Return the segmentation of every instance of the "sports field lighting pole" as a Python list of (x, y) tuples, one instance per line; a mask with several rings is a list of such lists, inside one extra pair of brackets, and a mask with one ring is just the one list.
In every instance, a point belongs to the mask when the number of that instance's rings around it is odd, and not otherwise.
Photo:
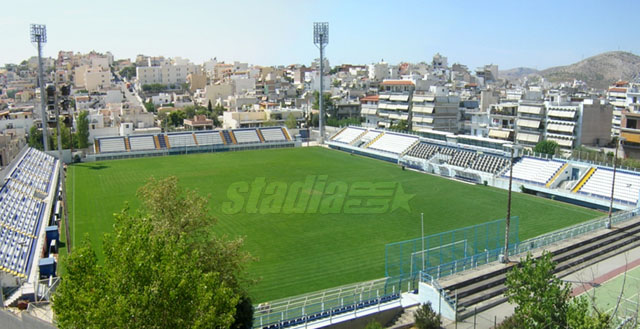
[(519, 150), (521, 148), (515, 144), (511, 146), (510, 169), (509, 181), (508, 192), (508, 197), (507, 212), (505, 230), (505, 241), (504, 252), (502, 262), (507, 263), (509, 262), (508, 249), (509, 245), (509, 241), (511, 209), (512, 183), (513, 171), (514, 150), (517, 149)]
[(45, 102), (45, 86), (43, 69), (42, 58), (42, 45), (47, 42), (46, 30), (46, 26), (37, 24), (31, 24), (30, 29), (31, 42), (37, 44), (38, 54), (38, 79), (40, 87), (41, 109), (42, 124), (43, 134), (43, 138), (44, 150), (47, 151), (49, 150), (48, 139), (47, 118)]
[(619, 136), (618, 139), (617, 145), (614, 156), (613, 163), (614, 164), (613, 169), (613, 173), (611, 191), (610, 204), (608, 214), (608, 220), (606, 226), (607, 230), (612, 228), (612, 215), (614, 195), (615, 183), (616, 172), (617, 166), (618, 150), (621, 146), (621, 143), (625, 141), (625, 137)]
[(320, 139), (320, 143), (323, 144), (324, 142), (324, 124), (323, 97), (323, 88), (324, 66), (323, 59), (324, 47), (328, 44), (329, 38), (329, 26), (328, 22), (314, 22), (314, 44), (319, 48), (320, 54), (320, 80), (319, 103), (319, 121)]

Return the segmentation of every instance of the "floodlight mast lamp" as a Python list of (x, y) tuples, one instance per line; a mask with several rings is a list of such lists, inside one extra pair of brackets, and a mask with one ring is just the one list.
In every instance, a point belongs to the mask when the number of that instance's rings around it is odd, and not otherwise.
[(47, 114), (46, 116), (45, 89), (44, 74), (42, 60), (42, 45), (47, 42), (46, 27), (45, 25), (35, 24), (31, 24), (30, 33), (31, 38), (31, 42), (37, 44), (38, 54), (38, 78), (40, 87), (41, 109), (42, 124), (43, 134), (43, 140), (44, 150), (49, 151), (47, 121), (46, 123)]
[(329, 40), (329, 26), (328, 22), (314, 22), (314, 44), (319, 48), (320, 54), (320, 75), (319, 73), (320, 80), (319, 103), (319, 121), (320, 139), (320, 143), (323, 144), (324, 142), (324, 119), (323, 98), (324, 56), (324, 47), (328, 44)]

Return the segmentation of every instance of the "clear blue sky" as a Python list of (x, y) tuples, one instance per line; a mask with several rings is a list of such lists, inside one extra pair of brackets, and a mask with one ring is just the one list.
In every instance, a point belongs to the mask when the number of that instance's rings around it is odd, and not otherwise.
[(605, 51), (622, 50), (640, 54), (640, 38), (637, 34), (640, 1), (523, 1), (329, 1), (228, 0), (224, 1), (89, 1), (85, 0), (51, 1), (32, 0), (3, 2), (0, 18), (0, 65), (18, 62), (36, 54), (36, 50), (29, 40), (29, 23), (47, 24), (48, 40), (43, 55), (55, 57), (60, 50), (112, 52), (116, 58), (134, 58), (137, 54), (187, 57), (197, 64), (212, 57), (227, 61), (235, 60), (261, 65), (288, 64), (309, 64), (319, 53), (312, 42), (312, 26), (314, 21), (328, 21), (330, 25), (330, 42), (325, 52), (332, 65), (344, 63), (367, 64), (383, 59), (389, 63), (429, 61), (435, 52), (448, 56), (450, 64), (457, 62), (468, 65), (470, 69), (486, 64), (496, 63), (503, 69), (523, 66), (541, 69), (557, 65), (569, 64)]

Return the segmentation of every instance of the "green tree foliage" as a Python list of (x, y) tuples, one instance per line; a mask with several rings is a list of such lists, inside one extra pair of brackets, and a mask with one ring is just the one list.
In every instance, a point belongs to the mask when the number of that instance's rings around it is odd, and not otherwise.
[(293, 114), (289, 114), (285, 122), (286, 127), (290, 129), (293, 129), (297, 127), (297, 121), (294, 115)]
[[(526, 328), (534, 329), (539, 328), (609, 328), (609, 316), (595, 312), (590, 312), (588, 303), (580, 299), (570, 301), (571, 286), (553, 275), (555, 267), (551, 253), (545, 252), (540, 258), (534, 259), (530, 253), (520, 265), (511, 269), (507, 275), (506, 282), (507, 290), (505, 294), (510, 303), (517, 305), (513, 316), (515, 322)], [(589, 323), (589, 327), (582, 327), (585, 323)]]
[(534, 152), (539, 153), (543, 153), (553, 155), (556, 153), (556, 148), (557, 150), (558, 144), (554, 141), (548, 140), (544, 140), (539, 142), (538, 142), (534, 148)]
[(35, 126), (32, 126), (29, 131), (28, 141), (28, 145), (39, 150), (43, 150), (44, 149), (43, 140), (43, 132)]
[(88, 111), (81, 111), (79, 115), (78, 114), (77, 131), (76, 136), (78, 148), (87, 148), (89, 145), (89, 128)]
[(142, 85), (142, 89), (144, 92), (155, 93), (159, 93), (164, 91), (167, 90), (167, 86), (162, 84), (144, 84), (146, 85)]
[(362, 118), (359, 117), (355, 118), (349, 118), (341, 119), (339, 120), (333, 117), (329, 117), (331, 118), (328, 118), (326, 124), (327, 126), (340, 127), (351, 125), (360, 125), (362, 122)]
[[(77, 149), (77, 145), (78, 141), (77, 138), (72, 138), (70, 127), (69, 129), (60, 118), (59, 122), (60, 128), (60, 134), (62, 145), (62, 149), (72, 149), (72, 140), (73, 142), (73, 147)], [(52, 149), (57, 150), (59, 145), (57, 144), (58, 138), (58, 128), (52, 129), (53, 133), (51, 139), (53, 144)]]
[[(333, 101), (331, 98), (331, 94), (329, 93), (324, 93), (323, 96), (323, 108), (325, 112), (331, 110), (333, 107)], [(318, 91), (314, 91), (313, 95), (314, 99), (312, 106), (313, 109), (318, 110), (319, 108), (319, 93)]]
[(185, 112), (181, 111), (173, 111), (168, 114), (167, 118), (168, 120), (168, 124), (174, 127), (182, 126), (183, 125), (183, 121), (186, 117), (186, 116)]
[(415, 317), (415, 326), (419, 329), (438, 329), (442, 326), (442, 321), (440, 315), (435, 312), (432, 307), (430, 302), (421, 305), (416, 312)]
[(390, 128), (394, 130), (403, 131), (407, 131), (408, 129), (408, 124), (406, 120), (399, 120), (399, 121), (392, 125), (391, 126)]
[(143, 103), (144, 106), (148, 113), (149, 112), (155, 113), (156, 112), (156, 108), (155, 105), (151, 102), (146, 102), (148, 103)]
[(122, 68), (119, 73), (121, 77), (125, 78), (129, 81), (133, 79), (132, 78), (136, 77), (136, 67), (134, 66), (128, 66), (123, 68)]
[(127, 207), (115, 216), (114, 232), (105, 234), (103, 248), (105, 256), (103, 265), (98, 262), (90, 242), (86, 239), (69, 255), (62, 260), (67, 270), (53, 298), (53, 307), (59, 328), (246, 328), (251, 326), (252, 312), (251, 303), (241, 285), (244, 281), (240, 277), (248, 256), (240, 251), (242, 240), (230, 241), (214, 234), (212, 228), (215, 221), (209, 214), (207, 200), (195, 192), (179, 189), (176, 177), (172, 177), (162, 180), (152, 179), (137, 192), (142, 205), (138, 212), (131, 212)]

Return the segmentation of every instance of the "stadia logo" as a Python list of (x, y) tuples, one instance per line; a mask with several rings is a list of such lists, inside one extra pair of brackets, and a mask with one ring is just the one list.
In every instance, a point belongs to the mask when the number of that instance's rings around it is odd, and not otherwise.
[(402, 209), (407, 212), (411, 211), (409, 203), (415, 194), (406, 194), (400, 182), (358, 182), (330, 181), (327, 175), (308, 175), (305, 180), (291, 183), (279, 181), (269, 181), (264, 177), (257, 177), (251, 182), (243, 181), (232, 183), (227, 190), (227, 200), (222, 203), (222, 211), (226, 214), (236, 214), (242, 212), (253, 214), (335, 214), (339, 213), (356, 214), (380, 214)]

